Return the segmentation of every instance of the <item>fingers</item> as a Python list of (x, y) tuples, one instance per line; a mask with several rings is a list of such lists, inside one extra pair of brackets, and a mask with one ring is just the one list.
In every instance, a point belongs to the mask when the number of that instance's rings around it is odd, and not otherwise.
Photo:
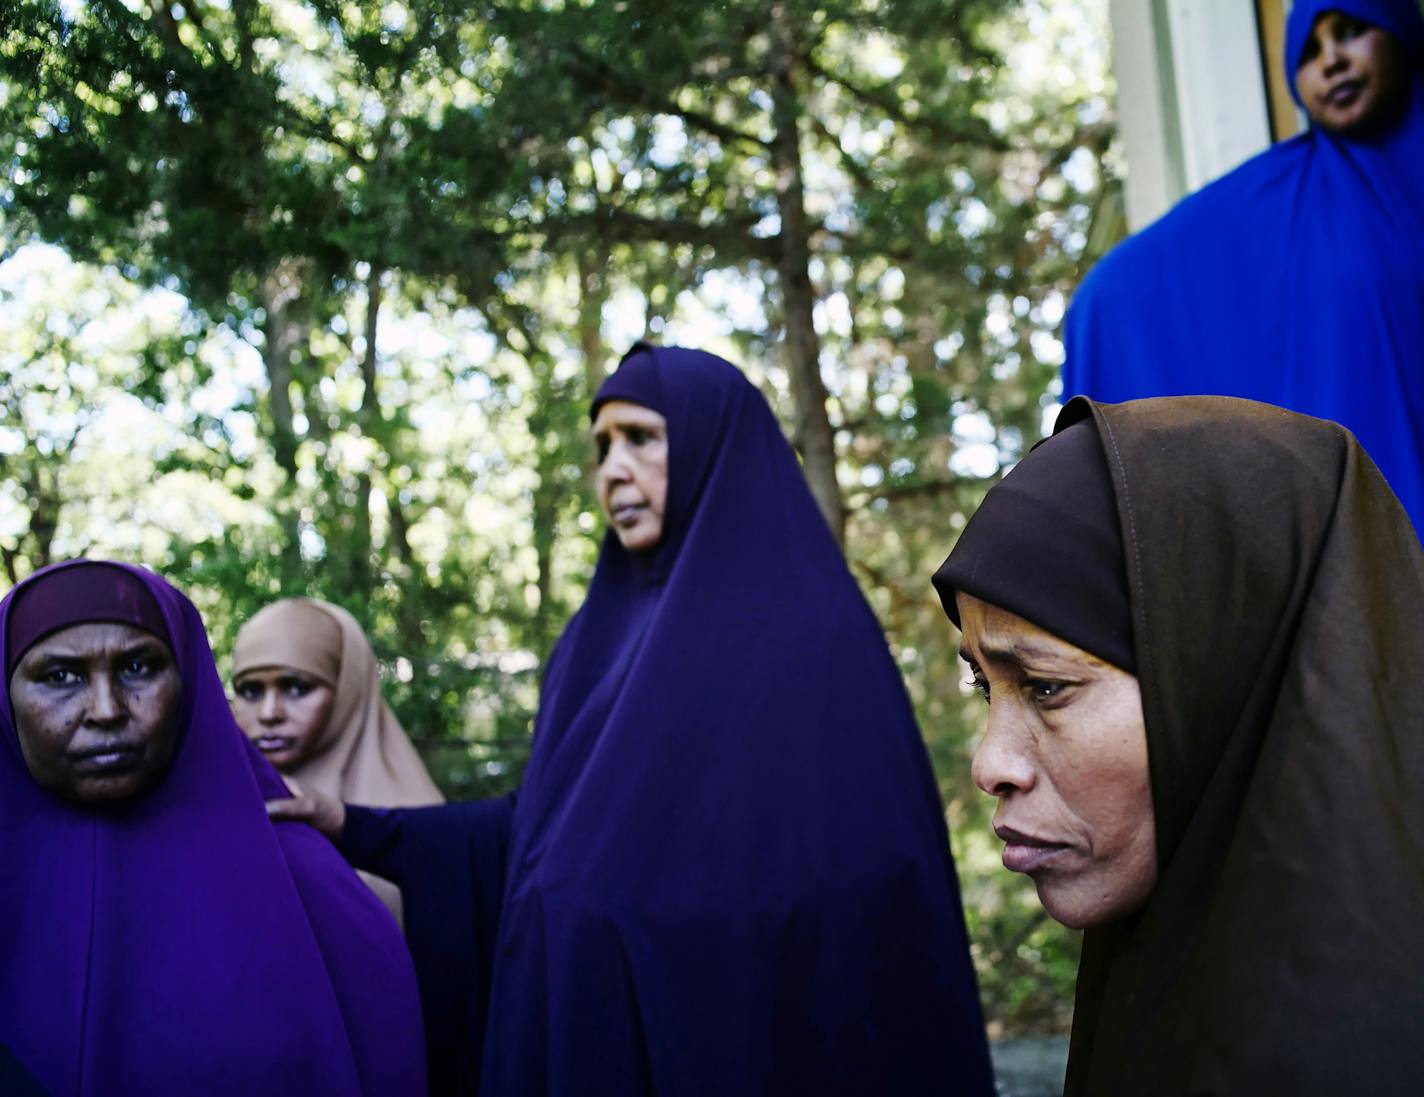
[(316, 806), (312, 800), (303, 796), (292, 798), (267, 801), (265, 805), (269, 818), (275, 821), (300, 821), (311, 822), (316, 812)]
[(292, 797), (267, 801), (266, 808), (270, 819), (274, 821), (295, 821), (307, 823), (335, 842), (343, 827), (345, 819), (345, 809), (340, 800), (311, 789), (305, 789), (298, 783), (288, 779), (287, 784), (293, 793)]

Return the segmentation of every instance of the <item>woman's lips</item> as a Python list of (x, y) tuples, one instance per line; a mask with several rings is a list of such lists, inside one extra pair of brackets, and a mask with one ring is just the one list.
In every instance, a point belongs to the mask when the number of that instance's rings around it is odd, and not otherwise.
[(142, 754), (142, 748), (139, 744), (115, 743), (74, 752), (72, 756), (74, 769), (84, 773), (106, 773), (128, 770), (138, 763)]
[(256, 744), (263, 753), (279, 753), (291, 747), (293, 741), (290, 737), (276, 736), (261, 736), (256, 740)]
[(624, 504), (613, 507), (612, 512), (614, 522), (621, 526), (627, 526), (636, 523), (646, 508), (646, 504)]
[(1001, 860), (1005, 868), (1013, 872), (1030, 873), (1050, 865), (1072, 849), (1069, 845), (1039, 839), (1009, 827), (995, 826), (995, 834), (1006, 843)]
[(1330, 89), (1325, 96), (1326, 102), (1330, 105), (1336, 107), (1349, 106), (1361, 93), (1364, 86), (1363, 81), (1356, 79), (1351, 79), (1340, 83)]

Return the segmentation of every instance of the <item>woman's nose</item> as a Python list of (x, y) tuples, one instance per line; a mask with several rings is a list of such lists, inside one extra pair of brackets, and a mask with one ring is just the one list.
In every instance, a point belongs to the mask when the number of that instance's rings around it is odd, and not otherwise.
[(260, 721), (267, 724), (278, 723), (283, 719), (285, 712), (277, 690), (269, 689), (263, 692), (259, 706), (258, 716)]
[(91, 680), (89, 705), (87, 713), (88, 721), (92, 724), (102, 726), (112, 725), (122, 720), (127, 713), (119, 690), (111, 675), (104, 673), (96, 673)]
[(601, 466), (601, 473), (608, 482), (615, 483), (625, 482), (629, 478), (630, 468), (626, 447), (620, 442), (615, 441), (610, 447)]
[(991, 710), (989, 726), (972, 759), (971, 775), (977, 787), (989, 795), (1002, 798), (1017, 792), (1025, 792), (1034, 785), (1035, 768), (1023, 737), (1013, 723), (1012, 716), (1005, 712), (996, 713)]
[(1321, 48), (1322, 66), (1324, 71), (1328, 73), (1342, 67), (1346, 61), (1346, 57), (1338, 42), (1332, 37), (1327, 37), (1324, 41)]

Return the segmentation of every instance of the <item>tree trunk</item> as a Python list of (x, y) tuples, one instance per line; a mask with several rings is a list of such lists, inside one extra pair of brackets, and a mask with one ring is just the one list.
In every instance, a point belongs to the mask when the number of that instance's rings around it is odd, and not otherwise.
[(296, 456), (297, 444), (290, 390), (292, 382), (291, 356), (304, 333), (303, 325), (291, 316), (290, 307), (300, 298), (302, 283), (294, 262), (284, 261), (271, 270), (260, 287), (261, 303), (265, 313), (263, 360), (269, 383), (269, 404), (271, 419), (271, 442), (276, 460), (290, 482), (295, 482), (297, 469)]
[(778, 264), (781, 290), (787, 366), (794, 400), (795, 424), (794, 441), (802, 457), (807, 482), (838, 544), (843, 544), (845, 513), (837, 478), (834, 436), (826, 409), (827, 393), (819, 369), (820, 342), (814, 326), (814, 297), (809, 273), (810, 249), (799, 146), (800, 107), (796, 83), (797, 58), (791, 22), (783, 2), (772, 6), (772, 95), (775, 132), (771, 148), (781, 225)]
[(270, 270), (259, 288), (260, 299), (265, 314), (263, 360), (269, 386), (270, 440), (276, 462), (285, 475), (275, 503), (275, 515), (282, 532), (280, 579), (283, 590), (293, 589), (300, 583), (303, 567), (301, 557), (299, 508), (294, 497), (297, 486), (297, 443), (290, 389), (292, 382), (291, 357), (305, 333), (304, 325), (292, 315), (292, 307), (301, 297), (302, 281), (296, 261), (284, 260)]
[(604, 379), (604, 357), (606, 352), (601, 333), (602, 312), (609, 295), (608, 280), (605, 274), (606, 258), (587, 250), (581, 250), (578, 255), (579, 289), (578, 335), (584, 366), (587, 394), (590, 400)]
[[(372, 262), (367, 279), (367, 305), (363, 332), (364, 346), (360, 364), (363, 387), (359, 416), (362, 434), (373, 443), (379, 439), (379, 411), (377, 378), (379, 319), (385, 270), (382, 265)], [(356, 604), (366, 609), (373, 586), (371, 514), (370, 499), (373, 484), (370, 469), (363, 469), (357, 476), (355, 504), (351, 518), (351, 535), (348, 560), (349, 588), (357, 597)]]

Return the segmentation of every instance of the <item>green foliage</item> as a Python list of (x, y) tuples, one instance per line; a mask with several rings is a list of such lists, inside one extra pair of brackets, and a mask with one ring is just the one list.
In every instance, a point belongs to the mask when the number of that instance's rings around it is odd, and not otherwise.
[[(796, 435), (810, 413), (791, 398), (783, 258), (805, 248), (852, 568), (885, 625), (915, 702), (945, 795), (988, 1011), (1000, 1029), (1064, 1025), (1076, 947), (994, 862), (986, 799), (969, 783), (967, 756), (982, 715), (961, 685), (954, 639), (926, 581), (991, 482), (1041, 434), (1061, 353), (1055, 333), (1113, 182), (1101, 0), (626, 0), (589, 2), (404, 0), (18, 2), (0, 19), (0, 324), (19, 336), (0, 354), (0, 555), (11, 583), (50, 559), (81, 552), (137, 558), (171, 575), (199, 601), (223, 665), (239, 623), (269, 599), (302, 592), (344, 604), (366, 625), (386, 671), (390, 699), (448, 792), (477, 797), (514, 786), (525, 762), (541, 667), (591, 574), (600, 526), (587, 480), (586, 400), (619, 352), (639, 337), (703, 346), (739, 361)], [(774, 149), (793, 126), (809, 224), (800, 237), (781, 218), (786, 177)]]

